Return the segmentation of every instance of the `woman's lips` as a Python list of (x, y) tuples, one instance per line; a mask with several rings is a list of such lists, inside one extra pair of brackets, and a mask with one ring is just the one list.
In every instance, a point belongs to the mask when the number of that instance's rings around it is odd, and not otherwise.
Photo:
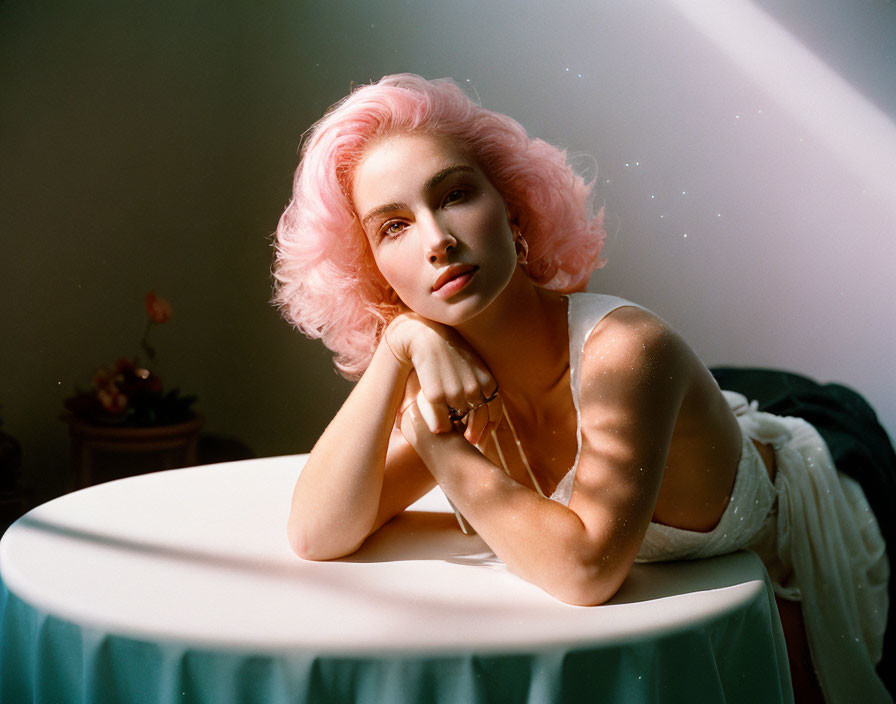
[(449, 268), (440, 274), (433, 285), (432, 290), (433, 294), (441, 298), (449, 298), (467, 286), (475, 274), (478, 268), (474, 265), (457, 265)]

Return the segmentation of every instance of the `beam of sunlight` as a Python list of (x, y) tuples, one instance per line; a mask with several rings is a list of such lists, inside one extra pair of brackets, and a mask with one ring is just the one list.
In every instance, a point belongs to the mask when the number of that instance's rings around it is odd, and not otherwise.
[(827, 147), (847, 167), (854, 173), (863, 187), (884, 197), (885, 202), (896, 203), (896, 179), (893, 175), (893, 166), (896, 162), (896, 126), (890, 117), (871, 103), (771, 17), (748, 0), (729, 0), (719, 3), (709, 3), (702, 0), (667, 0), (668, 4), (676, 9), (699, 31), (715, 44), (754, 81), (765, 89), (800, 124)]

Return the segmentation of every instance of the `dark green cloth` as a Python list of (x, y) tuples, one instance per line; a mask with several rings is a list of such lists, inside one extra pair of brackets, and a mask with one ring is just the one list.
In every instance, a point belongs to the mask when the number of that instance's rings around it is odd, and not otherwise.
[[(710, 369), (722, 389), (739, 392), (751, 401), (757, 400), (759, 410), (782, 416), (794, 416), (804, 419), (815, 427), (827, 444), (838, 470), (856, 480), (861, 486), (876, 517), (886, 544), (890, 564), (894, 566), (894, 548), (896, 544), (896, 455), (891, 440), (868, 402), (856, 391), (837, 383), (820, 384), (805, 376), (780, 370), (720, 367)], [(890, 692), (896, 691), (896, 646), (890, 626), (894, 609), (894, 581), (891, 577), (888, 587), (890, 603), (883, 659), (878, 669)]]

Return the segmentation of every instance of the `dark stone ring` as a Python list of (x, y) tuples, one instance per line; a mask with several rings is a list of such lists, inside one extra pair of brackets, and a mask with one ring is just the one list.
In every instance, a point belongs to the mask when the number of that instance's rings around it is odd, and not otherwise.
[(458, 411), (458, 410), (448, 406), (448, 417), (451, 422), (459, 422), (463, 420), (466, 416), (472, 409), (468, 409), (463, 412)]
[(496, 399), (500, 388), (497, 386), (490, 396), (484, 397), (481, 403), (471, 406), (462, 412), (448, 406), (448, 417), (451, 422), (461, 422), (471, 411), (475, 411)]

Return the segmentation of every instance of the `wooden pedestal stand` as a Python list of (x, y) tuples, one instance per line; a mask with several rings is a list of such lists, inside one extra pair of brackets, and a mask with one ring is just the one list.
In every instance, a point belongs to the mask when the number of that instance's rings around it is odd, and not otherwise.
[(68, 414), (61, 417), (69, 426), (71, 457), (70, 489), (74, 490), (107, 480), (149, 472), (196, 465), (199, 432), (204, 422), (203, 417), (198, 415), (184, 422), (170, 425), (147, 427), (129, 427), (94, 425)]

